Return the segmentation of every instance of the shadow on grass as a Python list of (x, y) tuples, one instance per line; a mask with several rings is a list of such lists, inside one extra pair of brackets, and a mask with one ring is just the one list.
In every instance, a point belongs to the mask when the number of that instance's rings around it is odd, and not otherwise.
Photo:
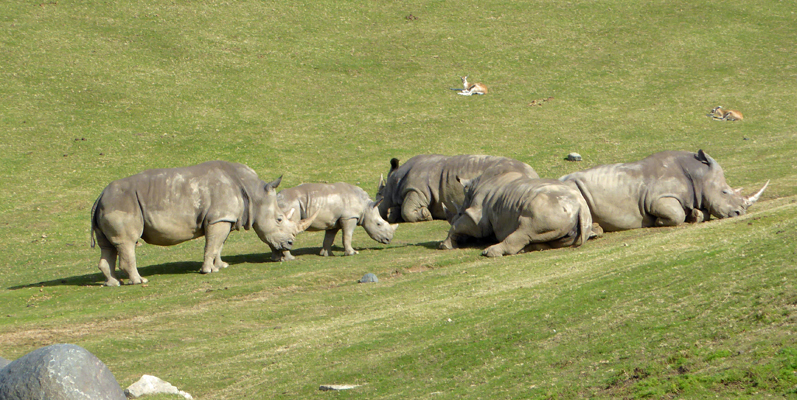
[[(477, 238), (467, 237), (457, 241), (457, 248), (464, 248), (462, 249), (473, 248), (484, 249), (498, 242), (493, 238)], [(442, 241), (433, 241), (420, 243), (416, 243), (415, 246), (419, 246), (427, 248), (427, 249), (436, 250), (440, 249), (440, 244)]]
[[(139, 273), (142, 277), (146, 277), (158, 275), (171, 275), (199, 273), (203, 262), (196, 261), (181, 261), (153, 265), (137, 268)], [(48, 281), (42, 281), (25, 285), (19, 285), (6, 288), (12, 290), (35, 287), (44, 287), (68, 285), (71, 286), (101, 286), (106, 279), (99, 270), (95, 273), (61, 278)], [(221, 258), (230, 265), (246, 263), (260, 263), (271, 262), (271, 252), (265, 253), (258, 253), (224, 256)], [(126, 273), (122, 272), (117, 268), (116, 273), (117, 278), (127, 279)], [(310, 248), (309, 251), (298, 251), (293, 254), (308, 254), (314, 252)]]

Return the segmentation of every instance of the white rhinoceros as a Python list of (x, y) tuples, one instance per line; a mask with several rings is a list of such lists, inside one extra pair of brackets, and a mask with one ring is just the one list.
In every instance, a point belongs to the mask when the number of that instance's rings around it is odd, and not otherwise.
[(482, 254), (491, 257), (517, 254), (524, 251), (549, 249), (570, 246), (580, 246), (593, 236), (601, 233), (592, 231), (592, 221), (587, 204), (577, 190), (557, 180), (531, 178), (527, 175), (516, 171), (503, 172), (487, 170), (484, 174), (470, 181), (462, 180), (466, 192), (464, 202), (457, 215), (451, 220), (452, 224), (447, 238), (439, 244), (441, 249), (452, 249), (458, 246), (458, 242), (468, 238), (495, 238), (500, 242), (485, 249)]
[(379, 208), (381, 216), (390, 222), (409, 222), (430, 221), (434, 219), (451, 219), (464, 199), (464, 195), (461, 184), (457, 180), (457, 176), (461, 179), (471, 179), (480, 175), (488, 168), (495, 167), (507, 171), (519, 171), (532, 178), (539, 177), (532, 167), (520, 161), (504, 157), (481, 155), (466, 155), (448, 156), (432, 154), (415, 156), (399, 167), (399, 160), (395, 158), (390, 160), (391, 167), (386, 180), (380, 179), (376, 199), (381, 201)]
[(615, 231), (658, 226), (673, 226), (689, 222), (701, 222), (713, 216), (717, 218), (727, 218), (741, 215), (758, 200), (768, 183), (756, 194), (746, 197), (730, 187), (726, 182), (723, 171), (719, 164), (704, 152), (700, 150), (696, 153), (681, 151), (668, 151), (657, 153), (637, 162), (603, 165), (564, 176), (559, 179), (577, 187), (587, 201), (594, 221), (606, 231)]
[(97, 242), (102, 250), (98, 268), (105, 274), (107, 286), (117, 286), (121, 283), (115, 276), (116, 261), (119, 256), (119, 268), (128, 274), (130, 285), (148, 282), (140, 276), (136, 267), (135, 247), (139, 238), (150, 244), (169, 246), (203, 236), (206, 240), (202, 273), (214, 272), (228, 266), (220, 258), (221, 248), (232, 229), (254, 229), (261, 240), (269, 245), (274, 252), (290, 248), (297, 233), (303, 231), (312, 221), (312, 217), (297, 223), (281, 211), (277, 205), (275, 188), (279, 185), (281, 178), (269, 183), (260, 180), (254, 170), (242, 164), (219, 161), (211, 161), (189, 167), (149, 170), (110, 183), (95, 202), (91, 210), (92, 248)]
[[(331, 248), (338, 230), (343, 230), (342, 238), (345, 256), (358, 254), (351, 245), (353, 230), (358, 226), (362, 226), (370, 237), (380, 243), (387, 244), (391, 241), (398, 224), (391, 225), (381, 217), (377, 208), (379, 202), (374, 202), (363, 189), (347, 183), (339, 182), (334, 184), (310, 183), (282, 190), (277, 195), (278, 203), (283, 212), (291, 214), (296, 221), (308, 215), (316, 215), (313, 221), (306, 229), (310, 231), (326, 231), (320, 255), (325, 256), (332, 255)], [(272, 258), (276, 261), (285, 261), (294, 259), (287, 248), (280, 254), (272, 252)]]

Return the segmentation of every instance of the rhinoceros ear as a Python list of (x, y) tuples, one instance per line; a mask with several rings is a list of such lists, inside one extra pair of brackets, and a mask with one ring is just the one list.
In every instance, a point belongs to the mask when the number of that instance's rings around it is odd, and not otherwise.
[(464, 179), (460, 178), (457, 174), (456, 178), (459, 183), (466, 189), (473, 183), (474, 179)]
[(266, 191), (273, 190), (277, 188), (281, 182), (282, 176), (282, 175), (274, 181), (271, 182), (266, 184), (265, 187)]
[(697, 154), (697, 159), (710, 167), (713, 167), (716, 163), (713, 158), (712, 158), (701, 149), (700, 149)]
[(401, 161), (397, 158), (392, 158), (390, 161), (390, 163), (391, 167), (389, 172), (388, 175), (393, 172), (393, 171), (399, 167), (399, 162)]

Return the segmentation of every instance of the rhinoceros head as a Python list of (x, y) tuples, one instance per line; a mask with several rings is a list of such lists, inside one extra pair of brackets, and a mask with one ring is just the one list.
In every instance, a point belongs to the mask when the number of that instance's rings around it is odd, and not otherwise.
[(726, 218), (739, 216), (745, 214), (748, 208), (758, 200), (768, 185), (769, 181), (755, 194), (748, 196), (742, 196), (741, 189), (733, 189), (726, 182), (723, 171), (717, 162), (703, 151), (699, 150), (696, 156), (697, 160), (708, 166), (708, 172), (703, 175), (699, 182), (702, 184), (702, 208), (708, 210), (713, 217), (720, 218)]
[(390, 224), (381, 217), (378, 207), (382, 201), (381, 199), (374, 202), (369, 202), (365, 209), (360, 223), (371, 238), (380, 243), (387, 244), (391, 241), (398, 224)]
[(313, 221), (317, 214), (298, 222), (294, 222), (290, 219), (294, 211), (292, 208), (287, 214), (282, 212), (277, 203), (276, 188), (280, 183), (282, 176), (276, 180), (264, 185), (260, 194), (252, 226), (255, 231), (261, 240), (274, 250), (278, 251), (291, 249), (296, 234), (307, 229)]
[(393, 157), (390, 161), (391, 167), (387, 176), (387, 182), (381, 174), (377, 189), (376, 200), (379, 203), (378, 208), (381, 217), (391, 222), (396, 222), (401, 218), (400, 209), (396, 208), (401, 204), (394, 204), (393, 197), (393, 192), (398, 189), (396, 180), (391, 181), (391, 176), (395, 170), (399, 168), (399, 159)]

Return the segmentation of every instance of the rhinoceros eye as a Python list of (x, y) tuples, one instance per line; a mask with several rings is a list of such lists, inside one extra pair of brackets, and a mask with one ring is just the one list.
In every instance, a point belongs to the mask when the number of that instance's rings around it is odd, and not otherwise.
[(282, 223), (283, 220), (282, 217), (278, 217), (277, 220), (278, 223)]

